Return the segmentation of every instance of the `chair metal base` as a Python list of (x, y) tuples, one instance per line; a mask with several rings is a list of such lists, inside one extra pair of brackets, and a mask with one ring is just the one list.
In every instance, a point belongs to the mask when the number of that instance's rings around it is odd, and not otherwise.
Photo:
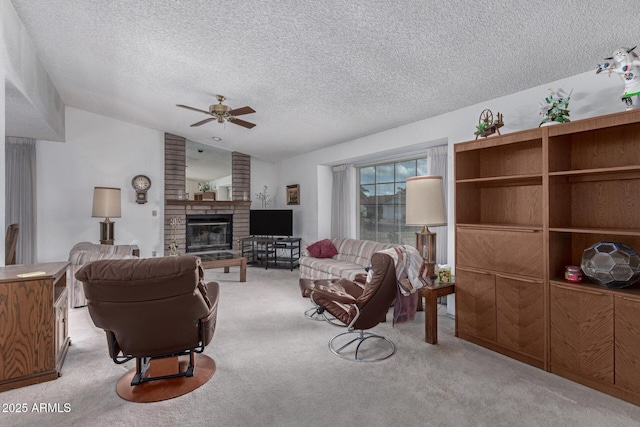
[(309, 309), (304, 312), (305, 317), (311, 320), (318, 321), (325, 321), (329, 322), (336, 318), (327, 316), (328, 312), (323, 308), (325, 307), (317, 306)]
[[(394, 343), (385, 337), (369, 332), (360, 330), (341, 333), (333, 337), (329, 342), (329, 348), (331, 352), (340, 357), (347, 360), (361, 362), (372, 362), (384, 360), (388, 358), (394, 354), (396, 349)], [(383, 346), (372, 347), (362, 350), (367, 353), (374, 353), (374, 357), (359, 357), (360, 348), (367, 340), (375, 339), (379, 342), (383, 342)], [(349, 341), (338, 348), (335, 340), (342, 336), (350, 336), (355, 334), (356, 336)], [(349, 351), (355, 344), (355, 351)]]

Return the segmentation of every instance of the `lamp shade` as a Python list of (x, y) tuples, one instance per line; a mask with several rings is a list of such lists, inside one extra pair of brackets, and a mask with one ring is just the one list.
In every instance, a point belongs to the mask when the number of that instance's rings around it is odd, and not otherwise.
[(417, 176), (406, 179), (406, 225), (431, 226), (442, 226), (447, 224), (442, 176)]
[(99, 187), (95, 187), (94, 190), (93, 202), (92, 217), (113, 218), (121, 218), (121, 188)]

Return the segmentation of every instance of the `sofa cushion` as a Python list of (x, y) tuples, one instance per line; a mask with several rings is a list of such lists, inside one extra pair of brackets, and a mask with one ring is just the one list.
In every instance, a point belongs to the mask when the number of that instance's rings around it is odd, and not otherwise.
[(310, 257), (306, 257), (306, 259), (301, 263), (300, 268), (301, 277), (305, 278), (318, 279), (347, 278), (353, 281), (358, 274), (366, 273), (365, 268), (357, 264), (333, 259), (325, 259)]
[(338, 260), (358, 264), (364, 267), (370, 266), (371, 258), (374, 252), (381, 250), (390, 248), (397, 245), (372, 241), (343, 238), (334, 238), (332, 240), (337, 249), (338, 253), (334, 258)]
[(327, 239), (323, 239), (307, 247), (310, 254), (316, 258), (331, 258), (337, 254), (338, 252), (335, 246), (331, 240)]

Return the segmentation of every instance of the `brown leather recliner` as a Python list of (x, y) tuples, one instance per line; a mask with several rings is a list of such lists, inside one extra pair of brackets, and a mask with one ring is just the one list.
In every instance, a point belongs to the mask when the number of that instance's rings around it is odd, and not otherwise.
[[(194, 353), (201, 353), (212, 338), (216, 327), (219, 286), (216, 282), (205, 283), (200, 258), (193, 256), (182, 256), (141, 259), (114, 259), (94, 261), (84, 265), (76, 274), (76, 278), (83, 283), (89, 313), (95, 325), (106, 331), (109, 353), (115, 363), (123, 363), (136, 358), (136, 371), (130, 385), (136, 385), (146, 381), (184, 376), (193, 376), (195, 366)], [(181, 356), (189, 355), (189, 363), (186, 371), (157, 377), (149, 376), (144, 372), (152, 359)]]
[[(387, 312), (397, 296), (397, 281), (394, 262), (389, 255), (381, 253), (374, 253), (371, 259), (371, 268), (370, 275), (363, 288), (355, 282), (345, 279), (329, 284), (315, 284), (311, 292), (311, 297), (314, 302), (323, 308), (347, 327), (348, 331), (334, 336), (329, 343), (329, 347), (333, 353), (348, 360), (363, 361), (371, 361), (384, 360), (395, 353), (395, 345), (385, 337), (363, 330), (372, 328), (381, 322), (385, 321)], [(387, 348), (380, 355), (377, 348), (367, 348), (364, 352), (375, 353), (370, 357), (359, 357), (359, 352), (363, 343), (372, 338), (385, 342)], [(344, 337), (349, 338), (354, 334), (358, 335), (341, 346), (339, 342)], [(357, 344), (353, 353), (348, 350), (353, 343)]]

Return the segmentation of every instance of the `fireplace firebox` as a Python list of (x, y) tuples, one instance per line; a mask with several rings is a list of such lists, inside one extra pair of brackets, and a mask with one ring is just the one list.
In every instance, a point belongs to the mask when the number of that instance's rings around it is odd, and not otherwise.
[(232, 248), (232, 232), (233, 226), (232, 222), (233, 216), (230, 214), (213, 214), (209, 215), (186, 215), (186, 252), (200, 252), (216, 250), (227, 250)]

